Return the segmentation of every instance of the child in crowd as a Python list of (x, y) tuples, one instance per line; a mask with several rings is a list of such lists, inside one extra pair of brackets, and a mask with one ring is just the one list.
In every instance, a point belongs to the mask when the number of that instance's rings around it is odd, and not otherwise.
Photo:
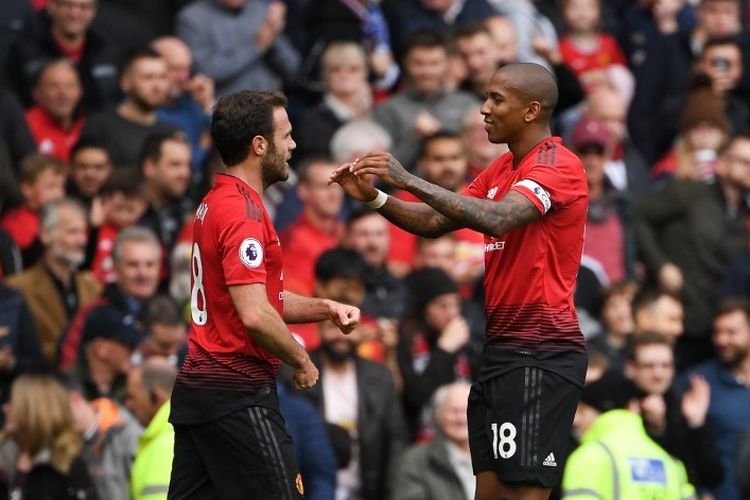
[(115, 278), (112, 257), (112, 251), (115, 240), (121, 230), (133, 225), (138, 221), (145, 211), (147, 206), (145, 185), (140, 173), (134, 169), (124, 168), (114, 171), (101, 189), (101, 202), (103, 217), (101, 226), (93, 229), (90, 238), (89, 252), (92, 274), (104, 284), (112, 283)]
[(20, 188), (24, 200), (23, 204), (7, 211), (0, 222), (0, 227), (8, 233), (21, 252), (22, 260), (24, 268), (31, 266), (42, 254), (42, 245), (39, 239), (39, 211), (47, 203), (63, 197), (65, 193), (65, 175), (63, 163), (58, 159), (33, 152), (22, 160), (19, 174)]
[(626, 70), (627, 62), (623, 53), (613, 36), (603, 33), (599, 29), (601, 18), (601, 7), (600, 0), (563, 0), (563, 15), (567, 28), (567, 34), (560, 40), (560, 50), (564, 63), (578, 78), (586, 92), (590, 92), (595, 86), (611, 83), (613, 78), (619, 78), (622, 70)]

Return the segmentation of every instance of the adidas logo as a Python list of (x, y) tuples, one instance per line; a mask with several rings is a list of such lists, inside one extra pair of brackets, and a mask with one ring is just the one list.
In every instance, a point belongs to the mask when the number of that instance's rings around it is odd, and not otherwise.
[(545, 459), (543, 462), (543, 466), (557, 467), (557, 464), (555, 460), (554, 454), (551, 452)]

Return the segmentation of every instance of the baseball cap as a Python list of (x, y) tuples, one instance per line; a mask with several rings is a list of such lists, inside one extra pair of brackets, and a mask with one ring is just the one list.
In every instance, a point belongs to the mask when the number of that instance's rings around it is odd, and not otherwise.
[(584, 116), (577, 124), (573, 130), (570, 140), (571, 145), (578, 150), (593, 145), (598, 146), (605, 150), (611, 145), (611, 136), (605, 124), (601, 121), (595, 118)]

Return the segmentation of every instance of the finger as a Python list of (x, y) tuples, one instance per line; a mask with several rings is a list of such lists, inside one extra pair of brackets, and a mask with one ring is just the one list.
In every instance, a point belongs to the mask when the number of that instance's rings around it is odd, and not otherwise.
[(346, 311), (345, 309), (342, 309), (338, 311), (338, 317), (340, 325), (344, 326), (349, 325), (350, 321)]
[(352, 308), (352, 309), (348, 311), (349, 320), (350, 324), (358, 324), (360, 320), (361, 314), (360, 310), (357, 308)]
[(354, 175), (358, 177), (369, 174), (377, 176), (383, 178), (387, 173), (387, 169), (380, 167), (366, 167), (356, 171), (355, 170)]

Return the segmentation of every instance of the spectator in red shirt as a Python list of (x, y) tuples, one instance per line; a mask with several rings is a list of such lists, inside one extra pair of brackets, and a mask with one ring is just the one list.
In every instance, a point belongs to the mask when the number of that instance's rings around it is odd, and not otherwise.
[(565, 0), (563, 4), (563, 15), (569, 32), (561, 39), (560, 50), (564, 62), (578, 77), (587, 92), (594, 87), (604, 83), (610, 82), (609, 68), (614, 66), (627, 67), (627, 62), (615, 38), (600, 31), (598, 27), (601, 20), (601, 7), (600, 0)]
[(33, 93), (33, 97), (36, 104), (25, 113), (26, 121), (33, 136), (38, 149), (41, 153), (56, 157), (64, 162), (69, 162), (71, 149), (79, 139), (84, 123), (84, 117), (77, 115), (77, 109), (83, 93), (78, 75), (72, 62), (66, 59), (61, 59), (48, 64), (40, 71)]
[(64, 165), (58, 159), (40, 154), (30, 154), (22, 161), (19, 174), (20, 186), (24, 201), (22, 205), (7, 211), (0, 222), (0, 227), (8, 233), (20, 250), (24, 267), (30, 266), (41, 256), (42, 246), (39, 240), (39, 222), (38, 211), (47, 203), (63, 197), (65, 193), (64, 188), (65, 179), (64, 174)]
[(314, 295), (314, 266), (318, 258), (324, 251), (336, 247), (340, 241), (343, 233), (343, 223), (338, 219), (343, 203), (343, 190), (337, 185), (328, 183), (329, 177), (338, 166), (331, 161), (321, 157), (302, 164), (298, 170), (299, 180), (297, 191), (303, 206), (302, 215), (279, 235), (284, 253), (284, 279), (286, 289), (307, 296)]

